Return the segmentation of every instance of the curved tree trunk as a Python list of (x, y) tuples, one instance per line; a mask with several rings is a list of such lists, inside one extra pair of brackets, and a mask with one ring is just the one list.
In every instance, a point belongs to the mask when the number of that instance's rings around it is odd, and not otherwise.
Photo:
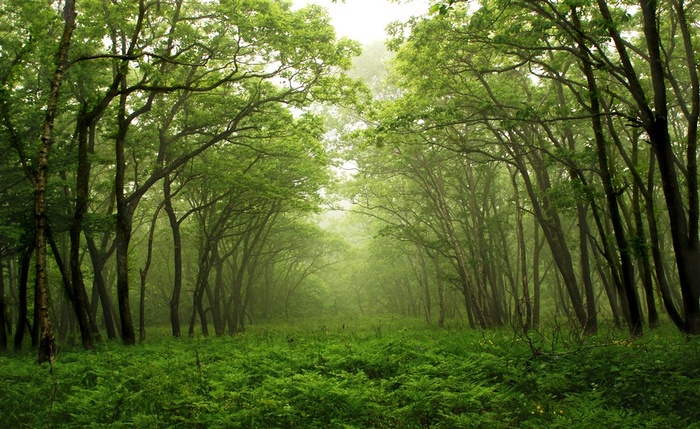
[(163, 184), (164, 202), (164, 208), (167, 215), (171, 229), (173, 244), (174, 277), (173, 282), (173, 289), (170, 301), (170, 313), (171, 329), (173, 337), (180, 337), (181, 333), (179, 309), (181, 296), (182, 284), (182, 240), (180, 230), (180, 226), (176, 214), (172, 205), (171, 190), (171, 175), (167, 174), (164, 178)]

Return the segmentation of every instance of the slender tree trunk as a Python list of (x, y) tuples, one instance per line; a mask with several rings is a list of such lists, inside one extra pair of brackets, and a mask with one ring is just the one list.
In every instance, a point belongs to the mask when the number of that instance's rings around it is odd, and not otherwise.
[(220, 260), (218, 249), (218, 244), (215, 244), (212, 248), (210, 263), (210, 274), (212, 269), (215, 271), (214, 278), (215, 283), (213, 291), (209, 281), (206, 282), (206, 291), (212, 314), (212, 322), (214, 327), (215, 335), (222, 335), (224, 331), (221, 317), (219, 297), (220, 297), (220, 292), (217, 292), (217, 288), (220, 291), (220, 279), (219, 272), (217, 269), (219, 265), (218, 261)]
[(146, 261), (143, 268), (139, 270), (140, 278), (140, 288), (139, 311), (139, 341), (144, 342), (146, 338), (145, 321), (145, 305), (146, 283), (148, 273), (151, 265), (153, 249), (154, 237), (158, 216), (163, 206), (162, 202), (156, 209), (153, 215), (150, 226), (148, 240)]
[(225, 332), (225, 316), (222, 310), (224, 281), (223, 278), (223, 269), (224, 263), (223, 259), (217, 252), (214, 258), (213, 266), (215, 271), (215, 282), (212, 300), (212, 305), (214, 325), (216, 335), (221, 337)]
[[(594, 253), (596, 261), (596, 266), (600, 280), (603, 285), (613, 317), (613, 321), (616, 328), (622, 328), (621, 319), (625, 319), (624, 312), (619, 304), (618, 293), (619, 288), (617, 288), (610, 282), (616, 282), (616, 280), (610, 278), (617, 275), (611, 271), (606, 272), (604, 268), (605, 264), (600, 258), (597, 253)], [(592, 237), (589, 241), (593, 241)]]
[(0, 259), (0, 353), (7, 351), (7, 328), (5, 306), (5, 284), (4, 265), (2, 259)]
[[(7, 272), (6, 283), (11, 304), (16, 304), (17, 300), (16, 297), (17, 285), (17, 277), (19, 270), (17, 269), (16, 258), (11, 258), (7, 260)], [(13, 334), (13, 319), (14, 317), (13, 306), (9, 306), (6, 310), (6, 326), (8, 338), (8, 346), (9, 344), (10, 338)]]
[(34, 310), (32, 313), (32, 321), (31, 326), (28, 327), (29, 329), (31, 340), (31, 345), (32, 349), (37, 349), (39, 342), (39, 336), (40, 332), (39, 323), (40, 312), (38, 310), (40, 307), (38, 299), (40, 298), (35, 292), (33, 306)]
[(49, 317), (48, 292), (48, 282), (46, 269), (47, 261), (46, 230), (48, 226), (46, 213), (47, 201), (46, 190), (48, 179), (49, 153), (53, 138), (52, 134), (57, 109), (59, 92), (62, 82), (72, 36), (76, 23), (75, 0), (65, 0), (63, 13), (64, 19), (64, 27), (57, 53), (56, 66), (52, 80), (41, 137), (41, 143), (37, 165), (37, 172), (35, 184), (36, 213), (36, 277), (35, 290), (39, 323), (41, 327), (41, 331), (38, 352), (38, 363), (49, 361), (53, 364), (55, 353), (55, 341), (52, 326)]
[[(120, 96), (118, 119), (119, 123), (119, 130), (115, 139), (115, 148), (116, 170), (115, 175), (116, 221), (116, 232), (115, 230), (117, 277), (117, 292), (122, 342), (126, 345), (132, 345), (136, 343), (136, 337), (130, 308), (129, 289), (129, 264), (128, 251), (131, 237), (133, 222), (133, 206), (128, 203), (126, 197), (126, 160), (125, 143), (129, 125), (129, 121), (126, 116), (126, 93)], [(126, 87), (126, 77), (122, 77), (122, 88)]]
[(164, 192), (164, 206), (169, 222), (171, 228), (173, 243), (174, 273), (174, 278), (173, 289), (170, 302), (170, 316), (172, 335), (175, 337), (180, 337), (181, 333), (179, 309), (181, 296), (182, 284), (182, 240), (180, 230), (180, 225), (173, 207), (171, 197), (171, 175), (166, 175), (163, 182)]
[[(69, 270), (64, 261), (71, 258), (65, 244), (59, 248), (51, 232), (51, 228), (47, 228), (47, 234), (48, 242), (52, 250), (54, 258), (62, 279), (63, 288), (66, 296), (70, 301), (75, 317), (71, 318), (71, 321), (77, 321), (78, 316), (81, 312), (77, 309), (83, 308), (84, 315), (86, 319), (79, 323), (82, 329), (87, 328), (94, 340), (101, 341), (101, 338), (96, 320), (90, 313), (87, 308), (87, 304), (89, 300), (87, 293), (83, 286), (79, 292), (73, 288)], [(80, 303), (76, 305), (76, 293), (81, 293), (82, 298)]]
[[(207, 281), (205, 284), (205, 291), (207, 299), (209, 306), (207, 311), (211, 309), (212, 317), (212, 323), (214, 327), (215, 335), (218, 335), (217, 331), (217, 327), (220, 323), (218, 310), (215, 307), (214, 295), (211, 286), (211, 282)], [(210, 273), (211, 275), (211, 268)]]
[[(631, 336), (640, 336), (643, 331), (642, 317), (635, 282), (634, 266), (632, 262), (630, 249), (620, 211), (618, 200), (618, 194), (612, 182), (612, 176), (603, 124), (601, 118), (602, 111), (598, 86), (591, 63), (589, 51), (583, 40), (578, 40), (578, 46), (582, 59), (582, 68), (587, 81), (592, 125), (598, 160), (599, 173), (603, 186), (618, 252), (618, 256), (621, 267), (621, 277), (624, 295), (628, 310), (628, 317), (627, 322)], [(576, 8), (572, 6), (572, 15), (576, 27), (581, 28)]]
[(458, 274), (461, 280), (465, 302), (468, 307), (468, 311), (473, 310), (474, 317), (481, 328), (487, 328), (487, 323), (482, 307), (474, 294), (475, 288), (470, 279), (469, 269), (466, 255), (462, 246), (459, 242), (444, 196), (440, 189), (435, 189), (437, 207), (448, 241), (454, 252), (455, 259), (458, 270)]
[(28, 311), (27, 304), (27, 293), (29, 277), (29, 272), (32, 252), (34, 251), (34, 244), (27, 249), (27, 251), (22, 255), (22, 259), (20, 265), (20, 272), (18, 284), (18, 304), (17, 321), (14, 338), (14, 350), (18, 351), (22, 349), (22, 345), (26, 331)]
[[(685, 330), (685, 321), (675, 305), (673, 297), (666, 273), (663, 256), (660, 246), (660, 236), (657, 223), (655, 206), (653, 198), (646, 200), (646, 216), (649, 229), (649, 239), (654, 266), (655, 276), (664, 306), (672, 322), (681, 330)], [(649, 162), (649, 169), (647, 177), (647, 190), (650, 191), (655, 187), (655, 155), (651, 152)]]
[(69, 319), (75, 315), (71, 313), (70, 304), (65, 296), (60, 301), (59, 308), (59, 312), (57, 328), (58, 335), (59, 341), (64, 343), (68, 340), (69, 326), (71, 322)]
[(252, 318), (249, 312), (249, 309), (252, 301), (253, 293), (253, 286), (252, 273), (249, 272), (248, 279), (243, 300), (241, 312), (239, 316), (239, 320), (240, 332), (245, 332), (245, 328), (246, 324), (245, 321), (247, 315), (249, 319), (249, 324), (252, 324)]
[[(633, 215), (637, 238), (639, 245), (636, 252), (640, 268), (640, 275), (645, 295), (645, 299), (647, 308), (649, 328), (651, 328), (659, 326), (659, 315), (657, 311), (653, 288), (652, 271), (649, 252), (646, 244), (647, 242), (645, 228), (643, 220), (643, 213), (640, 200), (640, 184), (635, 181), (632, 188), (632, 197)], [(633, 148), (633, 162), (638, 161), (638, 142), (635, 140)]]
[[(103, 273), (107, 257), (101, 255), (92, 237), (88, 236), (86, 240), (94, 272), (93, 288), (97, 291), (101, 305), (108, 339), (117, 339), (117, 332), (112, 305), (111, 298), (108, 293), (105, 279)], [(96, 314), (97, 308), (95, 308), (95, 318)]]
[[(94, 345), (94, 339), (91, 331), (87, 305), (84, 299), (85, 288), (81, 268), (81, 246), (82, 222), (87, 209), (87, 201), (89, 184), (90, 166), (88, 159), (88, 125), (83, 123), (81, 119), (78, 124), (78, 165), (76, 179), (76, 197), (72, 223), (70, 229), (70, 251), (69, 260), (73, 301), (73, 305), (80, 330), (82, 344), (85, 349), (92, 349)], [(81, 112), (81, 117), (85, 115)]]
[(539, 232), (540, 228), (538, 220), (533, 216), (534, 241), (533, 258), (533, 301), (532, 310), (533, 314), (532, 319), (533, 327), (540, 328), (541, 289), (540, 272), (540, 257), (541, 249), (544, 244), (540, 245)]
[(593, 334), (597, 332), (598, 326), (595, 293), (591, 276), (590, 259), (589, 253), (588, 238), (590, 232), (588, 227), (587, 210), (585, 206), (582, 202), (577, 202), (577, 211), (579, 231), (579, 242), (581, 276), (584, 287), (584, 292), (586, 299), (586, 306), (588, 319), (584, 329), (586, 333)]
[(437, 252), (432, 252), (431, 256), (435, 267), (437, 288), (438, 292), (439, 315), (438, 324), (439, 328), (443, 328), (444, 326), (446, 314), (445, 299), (445, 290), (442, 269), (440, 262), (439, 257)]
[[(532, 182), (528, 168), (519, 161), (516, 165), (520, 173), (533, 206), (533, 212), (541, 227), (552, 254), (554, 262), (560, 273), (573, 308), (576, 319), (581, 327), (586, 327), (588, 316), (584, 307), (574, 269), (571, 254), (566, 243), (559, 216), (545, 196), (540, 197)], [(550, 181), (543, 162), (536, 154), (531, 153), (531, 164), (538, 173), (538, 188), (544, 191), (550, 188)]]
[[(232, 287), (231, 308), (231, 312), (233, 324), (233, 329), (231, 330), (233, 334), (241, 332), (240, 322), (243, 304), (243, 283), (244, 277), (243, 273), (245, 268), (245, 261), (243, 261), (238, 268), (238, 271), (234, 275)], [(284, 304), (285, 315), (288, 320), (289, 317), (288, 307), (289, 305), (289, 293), (285, 293)], [(246, 250), (244, 248), (243, 253), (245, 254)]]
[[(522, 210), (516, 175), (515, 171), (511, 173), (511, 179), (513, 186), (516, 211), (516, 230), (518, 246), (520, 273), (520, 280), (522, 291), (522, 302), (516, 299), (515, 308), (515, 313), (519, 324), (522, 328), (524, 332), (528, 332), (533, 325), (532, 308), (530, 297), (527, 263), (526, 246), (524, 234)], [(517, 299), (517, 295), (513, 296)], [(525, 317), (523, 321), (523, 314)]]
[(422, 251), (418, 246), (415, 246), (415, 252), (417, 256), (416, 266), (411, 262), (416, 280), (419, 286), (421, 294), (421, 299), (423, 310), (423, 314), (428, 325), (432, 325), (432, 315), (431, 309), (432, 305), (426, 266)]
[(188, 332), (190, 337), (194, 336), (194, 328), (196, 323), (197, 315), (199, 315), (202, 335), (209, 336), (206, 313), (203, 306), (203, 301), (206, 290), (211, 269), (209, 254), (211, 244), (208, 239), (204, 239), (200, 253), (199, 260), (199, 269), (193, 296), (193, 305), (189, 328)]

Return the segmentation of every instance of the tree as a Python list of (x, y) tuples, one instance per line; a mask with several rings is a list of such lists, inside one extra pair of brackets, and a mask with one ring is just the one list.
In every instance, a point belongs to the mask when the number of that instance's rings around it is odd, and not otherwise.
[(43, 125), (35, 182), (36, 192), (36, 283), (35, 287), (36, 301), (38, 305), (38, 321), (40, 325), (40, 338), (38, 352), (38, 363), (49, 361), (52, 365), (55, 354), (55, 341), (51, 322), (49, 318), (48, 287), (46, 268), (46, 239), (47, 235), (46, 200), (46, 189), (49, 160), (49, 153), (52, 143), (53, 136), (52, 134), (57, 111), (59, 91), (62, 85), (68, 54), (76, 19), (75, 0), (66, 0), (63, 11), (64, 27), (57, 50), (56, 65), (46, 106), (46, 114)]
[[(620, 174), (612, 170), (613, 160), (602, 158), (607, 152), (602, 145), (611, 140), (615, 141), (618, 156), (629, 160), (632, 144), (624, 144), (621, 135), (633, 136), (635, 127), (643, 130), (652, 150), (662, 185), (663, 204), (674, 250), (675, 270), (682, 296), (683, 316), (679, 317), (663, 280), (659, 280), (665, 305), (677, 326), (686, 333), (700, 333), (697, 275), (693, 274), (700, 260), (698, 222), (697, 132), (699, 108), (697, 59), (694, 54), (696, 32), (692, 25), (692, 10), (683, 0), (664, 3), (642, 0), (633, 9), (627, 4), (599, 0), (592, 4), (548, 1), (511, 1), (500, 10), (485, 1), (470, 21), (479, 32), (471, 32), (473, 39), (506, 53), (541, 79), (557, 80), (575, 96), (590, 94), (577, 100), (583, 106), (587, 104), (599, 160), (598, 164), (616, 241), (615, 249), (606, 252), (612, 270), (619, 264), (619, 278), (631, 332), (639, 333), (640, 318), (638, 314), (628, 230), (616, 212), (622, 198), (613, 181)], [(583, 78), (570, 79), (562, 70), (561, 59), (581, 63)], [(434, 11), (444, 15), (459, 13), (458, 0), (436, 5)], [(640, 190), (643, 185), (638, 170), (627, 164)], [(658, 251), (654, 250), (657, 275), (662, 266)], [(656, 216), (647, 216), (648, 228), (655, 228)], [(501, 29), (487, 35), (487, 27)], [(655, 248), (660, 241), (651, 239), (651, 247)], [(646, 196), (649, 204), (655, 191)]]

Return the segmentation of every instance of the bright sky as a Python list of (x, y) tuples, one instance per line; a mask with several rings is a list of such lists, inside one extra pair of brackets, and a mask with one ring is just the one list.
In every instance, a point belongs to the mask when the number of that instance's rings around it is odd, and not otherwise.
[(427, 13), (429, 6), (429, 0), (416, 0), (400, 3), (393, 3), (387, 0), (337, 0), (335, 3), (331, 0), (294, 0), (294, 5), (299, 8), (311, 3), (319, 4), (328, 10), (335, 28), (339, 36), (345, 36), (365, 44), (378, 40), (384, 40), (386, 36), (385, 29), (388, 24), (394, 21), (403, 21), (414, 15), (421, 15)]

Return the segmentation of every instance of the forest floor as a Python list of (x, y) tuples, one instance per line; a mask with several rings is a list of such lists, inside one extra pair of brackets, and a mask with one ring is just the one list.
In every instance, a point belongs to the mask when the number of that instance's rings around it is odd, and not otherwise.
[(127, 347), (114, 343), (102, 343), (95, 352), (65, 349), (58, 355), (53, 376), (48, 365), (38, 366), (32, 353), (0, 356), (0, 428), (84, 427), (316, 428), (601, 428), (653, 427), (664, 428), (700, 427), (700, 338), (686, 338), (670, 327), (654, 330), (631, 342), (623, 333), (609, 330), (585, 339), (559, 328), (526, 337), (507, 330), (482, 332), (457, 327), (442, 329), (428, 327), (414, 320), (388, 319), (362, 322), (305, 323), (251, 326), (245, 334), (233, 336), (172, 339), (163, 334), (140, 345)]

